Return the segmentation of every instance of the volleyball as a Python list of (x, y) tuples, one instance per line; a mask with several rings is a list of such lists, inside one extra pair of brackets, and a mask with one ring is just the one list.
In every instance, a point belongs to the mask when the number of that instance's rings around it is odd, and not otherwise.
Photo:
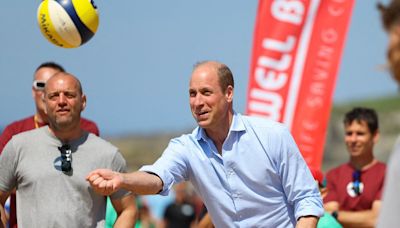
[(99, 23), (99, 19), (97, 7), (92, 0), (43, 0), (39, 6), (37, 14), (37, 18), (41, 33), (48, 41), (57, 46), (65, 48), (76, 48), (88, 42), (96, 33)]

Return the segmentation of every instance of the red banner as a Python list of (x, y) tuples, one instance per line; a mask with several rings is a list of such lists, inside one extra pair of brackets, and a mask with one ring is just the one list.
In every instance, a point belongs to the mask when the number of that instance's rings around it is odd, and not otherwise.
[(302, 154), (309, 166), (317, 168), (321, 167), (326, 133), (332, 101), (332, 97), (336, 81), (336, 77), (353, 6), (355, 0), (260, 0), (259, 2), (254, 39), (247, 99), (246, 113), (267, 118), (284, 123), (290, 128)]

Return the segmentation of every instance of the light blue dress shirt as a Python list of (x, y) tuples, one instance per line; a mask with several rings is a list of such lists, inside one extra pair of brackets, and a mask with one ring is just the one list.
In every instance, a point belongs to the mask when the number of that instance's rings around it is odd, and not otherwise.
[(260, 118), (244, 116), (235, 113), (228, 135), (222, 147), (222, 155), (219, 154), (213, 142), (206, 134), (204, 130), (198, 127), (190, 134), (172, 139), (160, 158), (152, 165), (143, 167), (139, 170), (155, 173), (161, 178), (164, 184), (161, 194), (166, 196), (174, 184), (183, 181), (190, 181), (194, 186), (204, 202), (216, 227), (285, 227), (294, 227), (298, 218), (307, 215), (322, 216), (324, 211), (319, 191), (314, 180), (291, 135), (286, 127), (279, 123)]

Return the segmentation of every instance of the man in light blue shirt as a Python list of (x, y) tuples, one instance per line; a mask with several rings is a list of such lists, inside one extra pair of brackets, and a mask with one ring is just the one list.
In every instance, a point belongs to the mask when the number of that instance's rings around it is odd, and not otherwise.
[(301, 227), (315, 227), (319, 217), (323, 215), (322, 201), (315, 182), (290, 133), (286, 127), (279, 123), (259, 118), (244, 116), (234, 112), (232, 105), (233, 101), (234, 85), (232, 73), (227, 66), (221, 63), (212, 61), (206, 61), (197, 64), (194, 68), (190, 82), (189, 95), (192, 114), (199, 126), (191, 133), (171, 140), (161, 157), (153, 165), (141, 167), (140, 171), (128, 174), (123, 174), (102, 169), (91, 172), (87, 178), (96, 191), (105, 195), (110, 194), (120, 188), (126, 188), (138, 194), (156, 194), (167, 195), (174, 184), (184, 181), (190, 181), (194, 186), (204, 202), (216, 227)]

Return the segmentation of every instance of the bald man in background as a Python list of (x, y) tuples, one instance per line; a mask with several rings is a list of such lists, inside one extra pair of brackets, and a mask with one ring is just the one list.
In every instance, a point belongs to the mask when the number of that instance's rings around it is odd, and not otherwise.
[[(55, 74), (59, 72), (65, 72), (64, 68), (60, 64), (53, 62), (45, 62), (40, 65), (35, 70), (31, 89), (36, 111), (35, 114), (14, 122), (5, 127), (5, 128), (0, 136), (0, 156), (3, 149), (10, 139), (15, 135), (20, 133), (47, 125), (48, 125), (48, 121), (47, 116), (44, 111), (44, 104), (42, 99), (43, 91), (47, 81)], [(9, 227), (12, 228), (17, 227), (16, 208), (16, 198), (13, 192), (10, 197), (10, 204)], [(99, 136), (99, 130), (95, 122), (81, 117), (81, 124), (82, 128), (98, 136)]]

